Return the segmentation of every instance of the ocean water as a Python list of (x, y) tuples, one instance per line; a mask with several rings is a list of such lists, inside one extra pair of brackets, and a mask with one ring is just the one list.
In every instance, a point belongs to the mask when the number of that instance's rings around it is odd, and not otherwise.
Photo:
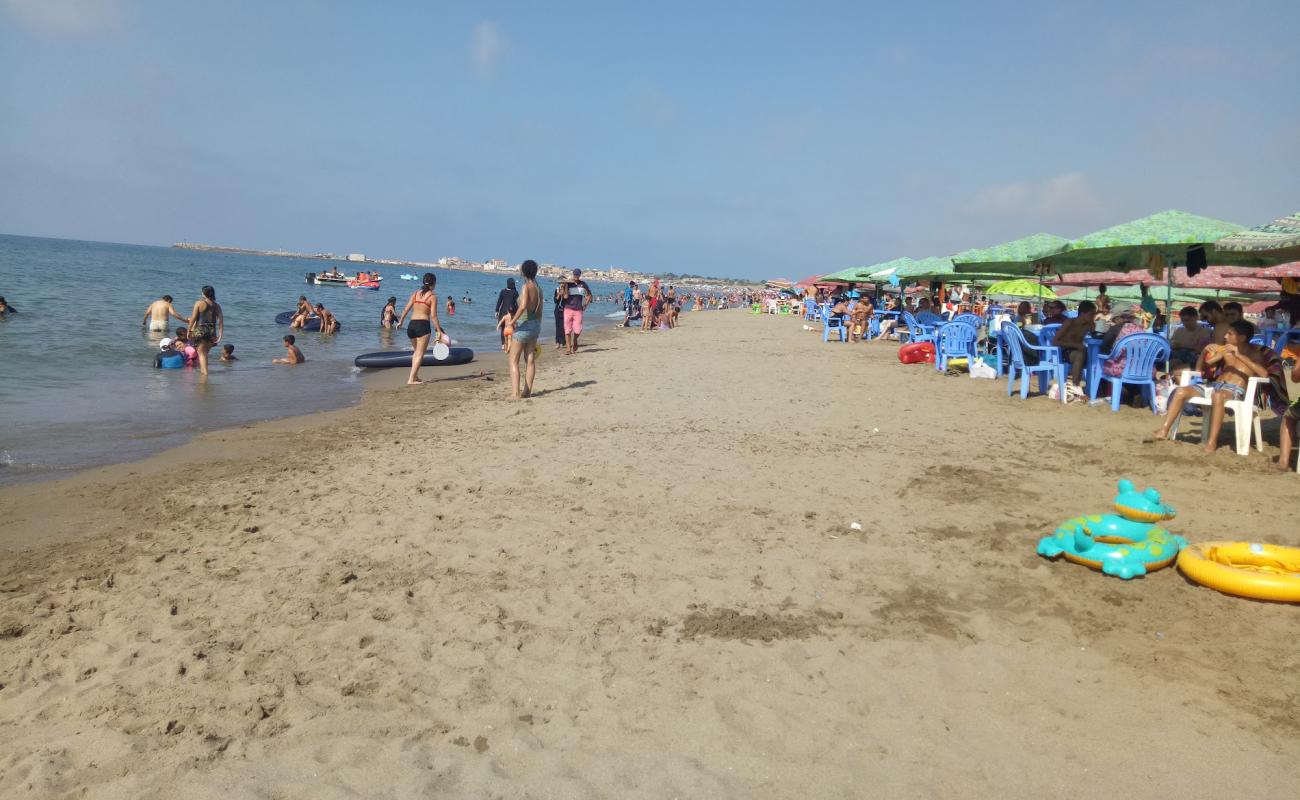
[[(387, 297), (397, 295), (399, 313), (417, 282), (399, 279), (414, 268), (382, 267), (385, 282), (380, 292), (305, 285), (305, 275), (337, 263), (341, 272), (354, 272), (339, 262), (204, 252), (167, 248), (0, 235), (0, 292), (19, 312), (0, 320), (0, 485), (51, 478), (93, 466), (137, 459), (181, 443), (197, 432), (262, 420), (342, 407), (360, 399), (362, 373), (351, 365), (356, 354), (408, 347), (404, 331), (383, 331), (377, 321)], [(206, 381), (195, 369), (157, 370), (151, 366), (161, 334), (146, 332), (140, 324), (148, 304), (169, 293), (179, 314), (188, 316), (202, 285), (213, 285), (225, 316), (225, 343), (235, 344), (236, 363), (212, 363)], [(440, 304), (450, 295), (458, 302), (455, 317), (438, 309), (445, 329), (461, 344), (482, 353), (499, 348), (492, 308), (507, 275), (436, 269)], [(276, 313), (292, 309), (300, 294), (331, 309), (343, 325), (336, 335), (294, 332), (308, 362), (293, 368), (269, 363), (284, 352), (280, 338), (291, 330), (274, 322)], [(621, 305), (601, 301), (587, 315), (589, 326), (612, 325)], [(548, 302), (543, 341), (551, 337), (549, 298), (552, 284), (541, 282)], [(596, 293), (622, 291), (620, 286), (591, 284)], [(170, 329), (184, 324), (172, 319)]]

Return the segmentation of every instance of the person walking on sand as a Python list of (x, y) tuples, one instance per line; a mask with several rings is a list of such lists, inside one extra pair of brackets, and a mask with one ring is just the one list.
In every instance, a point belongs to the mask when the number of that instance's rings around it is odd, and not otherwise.
[(566, 294), (563, 315), (566, 340), (566, 354), (577, 354), (578, 339), (582, 331), (582, 322), (585, 309), (590, 305), (592, 298), (590, 287), (581, 279), (582, 269), (573, 269), (572, 278), (560, 284)]
[(163, 295), (160, 299), (156, 300), (147, 308), (141, 325), (147, 325), (150, 332), (166, 332), (169, 318), (173, 317), (184, 322), (188, 325), (190, 321), (178, 313), (173, 306), (173, 298), (169, 295)]
[[(514, 278), (507, 278), (506, 287), (499, 292), (494, 309), (494, 314), (499, 323), (503, 317), (512, 317), (517, 309), (519, 295)], [(507, 350), (508, 345), (504, 331), (505, 326), (498, 326), (501, 331), (501, 342), (503, 350)]]
[(425, 273), (421, 287), (411, 294), (398, 322), (399, 327), (410, 314), (411, 320), (407, 328), (408, 338), (412, 341), (413, 351), (411, 366), (407, 384), (412, 385), (422, 384), (418, 374), (424, 355), (429, 345), (431, 335), (435, 330), (440, 340), (444, 335), (437, 314), (436, 277), (433, 273)]
[(222, 310), (215, 300), (215, 289), (211, 286), (202, 286), (201, 297), (194, 305), (189, 322), (188, 338), (191, 344), (195, 347), (201, 374), (208, 375), (208, 352), (216, 345), (220, 343), (224, 330), (224, 322)]
[[(506, 326), (513, 328), (508, 356), (511, 379), (512, 399), (529, 398), (532, 394), (536, 368), (536, 361), (541, 325), (543, 299), (540, 287), (535, 280), (539, 265), (531, 259), (523, 262), (520, 267), (524, 282), (515, 311), (511, 314), (503, 317), (501, 323), (503, 333)], [(520, 356), (525, 360), (525, 371), (522, 392), (520, 382)]]

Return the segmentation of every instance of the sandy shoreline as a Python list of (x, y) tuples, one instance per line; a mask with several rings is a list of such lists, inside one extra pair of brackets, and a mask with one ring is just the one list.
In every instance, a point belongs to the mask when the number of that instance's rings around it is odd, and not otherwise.
[(1069, 516), (1106, 510), (1119, 476), (1158, 487), (1181, 513), (1168, 527), (1192, 540), (1248, 538), (1300, 545), (1291, 517), (1296, 476), (1275, 474), (1268, 459), (1222, 451), (1208, 462), (1190, 444), (1141, 442), (1151, 415), (1007, 400), (1000, 382), (974, 382), (896, 363), (891, 346), (827, 346), (788, 319), (688, 312), (673, 333), (606, 332), (577, 358), (544, 351), (535, 400), (511, 403), (505, 370), (480, 363), (425, 390), (371, 388), (357, 407), (205, 435), (169, 454), (56, 482), (0, 489), (0, 768), (0, 795), (124, 797), (648, 797), (1293, 796), (1300, 745), (1296, 608), (1250, 603), (1190, 585), (1171, 569), (1128, 583), (1034, 556), (1035, 541)]

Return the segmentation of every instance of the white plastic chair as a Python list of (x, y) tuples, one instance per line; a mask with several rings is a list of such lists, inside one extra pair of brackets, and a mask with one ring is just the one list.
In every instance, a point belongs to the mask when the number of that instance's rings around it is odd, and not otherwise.
[[(1260, 386), (1268, 385), (1268, 379), (1259, 377), (1249, 377), (1243, 400), (1230, 400), (1225, 403), (1225, 411), (1232, 413), (1234, 422), (1236, 451), (1239, 456), (1247, 456), (1250, 448), (1252, 431), (1257, 451), (1263, 452), (1263, 444), (1260, 418), (1256, 412), (1255, 399)], [(1209, 420), (1209, 407), (1213, 405), (1212, 395), (1213, 389), (1207, 384), (1200, 384), (1203, 396), (1190, 398), (1186, 404), (1206, 407), (1202, 421), (1201, 435), (1204, 442)], [(1181, 376), (1179, 388), (1190, 386), (1202, 374), (1192, 370), (1184, 370)], [(1168, 438), (1175, 439), (1183, 415), (1180, 414), (1171, 427)]]

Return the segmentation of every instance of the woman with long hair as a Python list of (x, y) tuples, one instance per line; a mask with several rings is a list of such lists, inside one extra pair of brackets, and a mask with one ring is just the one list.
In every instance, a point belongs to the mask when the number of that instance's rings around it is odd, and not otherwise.
[(555, 326), (555, 335), (556, 349), (567, 347), (567, 340), (564, 329), (564, 303), (568, 293), (564, 285), (560, 283), (553, 293), (553, 314)]
[[(513, 329), (508, 357), (511, 377), (512, 397), (516, 399), (531, 397), (535, 377), (537, 352), (541, 326), (543, 299), (540, 288), (536, 281), (538, 266), (534, 260), (525, 260), (520, 267), (524, 282), (514, 313), (505, 320), (505, 325)], [(525, 372), (522, 394), (520, 384), (520, 366), (519, 362), (521, 355), (525, 360)]]
[(381, 327), (385, 329), (391, 329), (397, 327), (396, 297), (390, 296), (387, 301), (381, 312)]
[(188, 333), (190, 343), (196, 348), (201, 375), (208, 375), (208, 352), (216, 345), (220, 343), (223, 334), (224, 324), (222, 310), (215, 300), (215, 289), (211, 286), (202, 286), (201, 297), (194, 305), (190, 318), (191, 322)]
[(418, 385), (422, 383), (418, 375), (422, 360), (430, 342), (431, 335), (435, 330), (440, 339), (444, 336), (437, 314), (437, 297), (435, 292), (436, 276), (432, 273), (425, 273), (421, 287), (412, 293), (398, 321), (399, 326), (406, 320), (407, 314), (412, 315), (407, 330), (408, 338), (412, 341), (413, 353), (410, 372), (408, 378), (408, 385)]

